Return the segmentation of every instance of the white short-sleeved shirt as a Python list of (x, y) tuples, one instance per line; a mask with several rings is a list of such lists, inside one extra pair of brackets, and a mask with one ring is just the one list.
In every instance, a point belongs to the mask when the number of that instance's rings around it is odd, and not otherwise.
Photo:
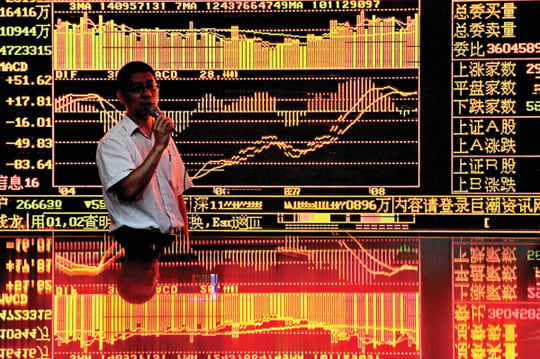
[(141, 195), (136, 201), (124, 201), (119, 198), (116, 192), (109, 189), (126, 177), (142, 163), (154, 145), (154, 135), (147, 137), (134, 121), (125, 115), (122, 121), (109, 130), (105, 136), (99, 141), (96, 154), (96, 161), (101, 182), (103, 186), (103, 195), (111, 220), (111, 232), (123, 226), (127, 226), (132, 228), (158, 230), (163, 233), (167, 233), (171, 229), (181, 229), (184, 224), (178, 205), (178, 196), (193, 185), (175, 144), (171, 137), (167, 148), (163, 151), (161, 159), (153, 176)]

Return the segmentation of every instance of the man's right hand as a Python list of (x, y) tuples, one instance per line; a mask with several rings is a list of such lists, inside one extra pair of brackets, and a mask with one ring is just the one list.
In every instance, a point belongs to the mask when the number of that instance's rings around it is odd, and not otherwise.
[(153, 126), (153, 131), (155, 138), (155, 146), (159, 146), (159, 149), (162, 150), (166, 148), (169, 142), (169, 139), (174, 128), (174, 123), (171, 119), (160, 114), (155, 120)]

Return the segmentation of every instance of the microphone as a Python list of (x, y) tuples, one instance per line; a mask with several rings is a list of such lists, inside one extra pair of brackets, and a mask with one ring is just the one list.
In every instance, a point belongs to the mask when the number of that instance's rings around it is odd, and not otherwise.
[(150, 109), (149, 107), (149, 112), (152, 117), (154, 117), (154, 119), (157, 119), (160, 115), (161, 114), (158, 108), (156, 107), (151, 107)]
[[(157, 119), (161, 114), (161, 113), (158, 107), (150, 107), (148, 111), (149, 111), (150, 115), (155, 119)], [(170, 129), (172, 133), (176, 133), (174, 127)]]

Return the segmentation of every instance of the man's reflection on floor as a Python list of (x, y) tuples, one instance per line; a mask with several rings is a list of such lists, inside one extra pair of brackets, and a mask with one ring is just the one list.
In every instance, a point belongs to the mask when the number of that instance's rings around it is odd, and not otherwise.
[(55, 256), (55, 268), (61, 272), (71, 277), (81, 277), (81, 279), (91, 277), (115, 277), (117, 293), (127, 302), (133, 304), (141, 304), (150, 300), (156, 293), (160, 275), (160, 267), (159, 260), (166, 247), (172, 243), (174, 236), (170, 235), (150, 236), (143, 238), (139, 236), (134, 237), (132, 233), (125, 233), (116, 237), (116, 241), (111, 244), (104, 253), (99, 263), (95, 265), (81, 264), (57, 254)]
[(172, 235), (164, 235), (160, 233), (145, 235), (141, 236), (140, 233), (132, 233), (128, 232), (119, 234), (116, 237), (117, 241), (121, 244), (125, 251), (125, 255), (117, 279), (117, 289), (120, 296), (129, 303), (136, 304), (141, 304), (151, 299), (155, 294), (159, 279), (159, 259), (165, 248), (171, 244), (174, 238)]

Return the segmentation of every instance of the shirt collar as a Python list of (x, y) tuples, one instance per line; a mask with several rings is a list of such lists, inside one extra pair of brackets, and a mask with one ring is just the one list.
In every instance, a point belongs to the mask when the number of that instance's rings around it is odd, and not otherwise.
[(122, 121), (122, 125), (124, 130), (131, 136), (137, 131), (146, 137), (142, 130), (139, 127), (133, 120), (126, 115), (125, 115)]

